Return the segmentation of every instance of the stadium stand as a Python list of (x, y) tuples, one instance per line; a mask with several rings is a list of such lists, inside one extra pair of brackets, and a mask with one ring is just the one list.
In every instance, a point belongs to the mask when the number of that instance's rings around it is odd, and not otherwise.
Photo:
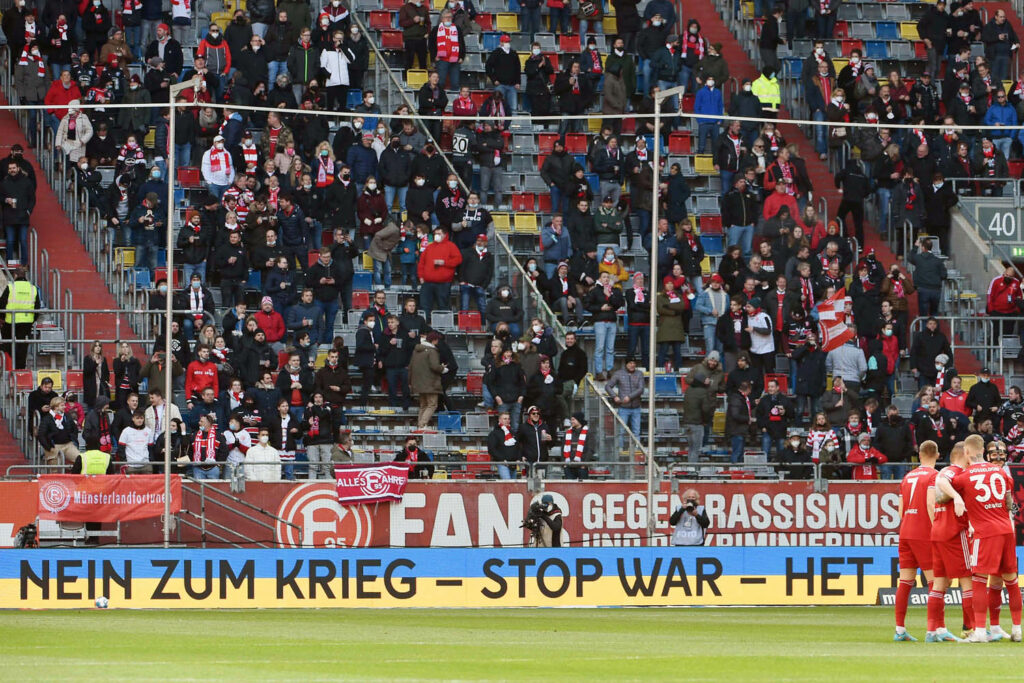
[[(495, 412), (515, 402), (513, 431), (533, 403), (554, 432), (549, 457), (560, 461), (567, 418), (579, 408), (602, 434), (597, 461), (635, 464), (648, 406), (621, 401), (625, 359), (656, 375), (655, 456), (666, 472), (682, 476), (785, 477), (784, 437), (791, 431), (801, 437), (800, 453), (821, 456), (802, 398), (823, 396), (843, 456), (857, 427), (827, 403), (837, 373), (879, 407), (863, 421), (875, 430), (889, 402), (916, 427), (924, 414), (914, 396), (927, 382), (961, 373), (964, 393), (985, 366), (1000, 384), (996, 431), (1010, 432), (1014, 406), (1000, 408), (1015, 376), (1020, 273), (1012, 265), (983, 306), (989, 278), (951, 259), (949, 209), (959, 201), (966, 217), (980, 198), (1020, 195), (1021, 153), (1017, 135), (999, 136), (996, 123), (1018, 125), (1022, 111), (1016, 38), (1024, 28), (1010, 3), (985, 3), (936, 18), (932, 5), (843, 1), (833, 17), (785, 15), (767, 3), (612, 1), (584, 34), (575, 4), (566, 26), (513, 0), (436, 3), (278, 3), (287, 20), (208, 0), (196, 3), (188, 25), (166, 26), (111, 6), (114, 25), (64, 29), (45, 10), (22, 31), (32, 10), (12, 9), (3, 15), (12, 70), (3, 83), (8, 101), (48, 104), (50, 112), (18, 114), (38, 158), (39, 193), (27, 263), (48, 309), (129, 310), (124, 316), (57, 315), (56, 353), (46, 356), (42, 331), (32, 343), (30, 365), (52, 364), (73, 391), (84, 373), (91, 338), (105, 342), (114, 408), (153, 385), (108, 352), (114, 341), (139, 339), (129, 350), (142, 366), (161, 345), (159, 316), (166, 294), (173, 294), (183, 379), (176, 391), (191, 443), (202, 404), (191, 362), (207, 342), (218, 371), (219, 429), (237, 407), (254, 427), (258, 416), (230, 393), (237, 375), (247, 396), (269, 400), (259, 372), (268, 369), (298, 418), (312, 400), (304, 373), (294, 371), (297, 395), (279, 378), (291, 350), (322, 377), (329, 347), (340, 349), (351, 392), (331, 390), (332, 420), (351, 430), (359, 458), (388, 459), (414, 433), (437, 462), (486, 461)], [(443, 409), (431, 416), (389, 385), (433, 383), (409, 366), (414, 347), (430, 330), (441, 333)], [(859, 337), (820, 362), (805, 346), (809, 330), (831, 340), (816, 305), (844, 287)], [(768, 379), (777, 380), (788, 410), (757, 420), (757, 438), (738, 445), (741, 377), (752, 382), (757, 403)], [(33, 463), (40, 456), (29, 430), (29, 393), (39, 382), (12, 375), (3, 407)], [(659, 136), (652, 128), (652, 88), (688, 86)], [(203, 85), (185, 91), (174, 112), (177, 139), (168, 141), (169, 117), (152, 103), (167, 102), (167, 83), (197, 74)], [(176, 232), (173, 273), (156, 232), (138, 228), (171, 212)], [(957, 28), (946, 54), (930, 55), (925, 41), (937, 22)], [(374, 308), (378, 295), (387, 314), (405, 311), (397, 339), (380, 336), (388, 319)], [(91, 55), (93, 66), (65, 61), (58, 34)], [(510, 331), (495, 342), (518, 357), (508, 371), (490, 353), (496, 327)], [(72, 99), (89, 104), (136, 103), (140, 108), (65, 112)], [(883, 130), (886, 124), (937, 124), (950, 115), (949, 130)], [(650, 224), (654, 174), (667, 233)], [(495, 476), (490, 466), (452, 465), (450, 476)], [(594, 465), (591, 476), (633, 476), (640, 468)], [(750, 307), (729, 327), (728, 296)], [(941, 312), (938, 343), (926, 329), (925, 314)], [(662, 256), (658, 274), (649, 272), (652, 232)], [(71, 120), (95, 130), (87, 141), (67, 133)], [(246, 329), (250, 316), (266, 334), (272, 353)], [(568, 331), (585, 355), (566, 365)], [(745, 327), (764, 319), (773, 333), (752, 337)], [(992, 124), (992, 139), (957, 127)], [(554, 356), (551, 380), (539, 370), (540, 356)], [(934, 377), (934, 355), (946, 351), (948, 367)], [(644, 310), (654, 296), (660, 315), (652, 327)], [(172, 178), (165, 178), (169, 144), (178, 158)], [(719, 353), (728, 381), (707, 360), (712, 349)], [(788, 120), (831, 122), (824, 133)], [(645, 339), (655, 333), (659, 352), (649, 359)], [(69, 66), (68, 88), (50, 78)], [(832, 476), (850, 476), (849, 467), (833, 462)], [(651, 168), (656, 144), (665, 167)], [(889, 310), (895, 345), (884, 335)], [(935, 170), (950, 180), (933, 187)], [(707, 378), (715, 391), (693, 389)], [(164, 206), (170, 180), (174, 206)]]

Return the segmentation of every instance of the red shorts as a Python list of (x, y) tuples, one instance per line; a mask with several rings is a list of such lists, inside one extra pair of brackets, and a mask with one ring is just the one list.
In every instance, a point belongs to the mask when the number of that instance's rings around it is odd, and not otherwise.
[(900, 569), (905, 569), (918, 568), (922, 570), (931, 570), (932, 566), (932, 551), (931, 542), (927, 540), (907, 539), (900, 538), (898, 549)]
[(971, 563), (975, 573), (985, 575), (1017, 573), (1018, 567), (1016, 552), (1015, 537), (1013, 533), (990, 537), (973, 539), (971, 543)]
[(945, 541), (932, 541), (932, 553), (933, 561), (932, 570), (934, 576), (951, 579), (971, 576), (969, 543), (965, 532), (961, 532), (952, 538)]

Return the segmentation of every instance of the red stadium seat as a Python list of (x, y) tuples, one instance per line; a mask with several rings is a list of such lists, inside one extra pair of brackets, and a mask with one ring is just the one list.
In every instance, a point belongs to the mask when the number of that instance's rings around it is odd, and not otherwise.
[(383, 0), (381, 5), (384, 9), (396, 11), (400, 10), (406, 0)]
[(677, 154), (686, 155), (691, 153), (691, 145), (692, 139), (690, 135), (686, 133), (674, 132), (669, 135), (668, 147), (670, 154), (676, 155)]
[(478, 13), (474, 19), (475, 23), (477, 23), (483, 31), (494, 31), (494, 19), (493, 14), (485, 13)]
[(32, 371), (26, 370), (17, 370), (14, 372), (15, 386), (16, 391), (31, 391), (36, 388)]
[(840, 39), (849, 38), (849, 27), (847, 21), (837, 21), (835, 28), (835, 38)]
[(544, 162), (548, 155), (541, 153), (543, 154), (538, 155), (537, 162), (537, 168), (538, 172), (543, 168)]
[(765, 384), (771, 380), (775, 380), (778, 382), (780, 391), (783, 394), (788, 394), (788, 376), (785, 374), (778, 373), (774, 374), (765, 374)]
[(914, 42), (915, 55), (915, 59), (923, 60), (927, 58), (927, 47), (923, 41), (919, 42)]
[(550, 154), (553, 150), (554, 143), (560, 136), (556, 133), (540, 133), (538, 136), (538, 144), (540, 153), (545, 154)]
[(477, 396), (482, 395), (483, 379), (483, 372), (471, 371), (467, 373), (466, 387), (469, 394)]
[(1001, 376), (992, 376), (991, 379), (994, 384), (998, 389), (1001, 396), (1006, 396), (1006, 383), (1005, 376), (999, 375)]
[(366, 291), (354, 291), (352, 294), (352, 304), (353, 310), (364, 310), (370, 308), (370, 292)]
[(513, 211), (517, 211), (532, 212), (536, 210), (535, 203), (535, 195), (532, 193), (519, 193), (512, 195), (512, 205)]
[(551, 196), (549, 193), (546, 193), (538, 195), (538, 211), (542, 213), (551, 213), (553, 209)]
[(373, 29), (381, 30), (393, 28), (393, 14), (391, 11), (383, 10), (374, 10), (370, 12), (370, 28)]
[[(487, 452), (471, 450), (467, 452), (467, 461), (478, 463), (491, 463), (491, 458)], [(467, 467), (467, 471), (472, 472), (478, 472), (490, 470), (490, 464), (469, 464)]]
[(1021, 177), (1023, 171), (1024, 173), (1024, 160), (1016, 159), (1007, 161), (1011, 177), (1017, 178)]
[(473, 90), (470, 95), (471, 99), (477, 108), (481, 107), (491, 95), (491, 92), (484, 90)]
[(566, 142), (567, 152), (571, 154), (586, 154), (587, 150), (587, 135), (580, 133), (568, 133), (566, 136)]
[(561, 35), (559, 38), (559, 48), (561, 52), (566, 53), (576, 54), (581, 52), (581, 42), (579, 34), (573, 34), (571, 35)]
[(177, 170), (177, 176), (178, 184), (185, 188), (191, 188), (200, 186), (202, 182), (201, 169), (197, 167), (179, 167)]
[(722, 219), (720, 214), (705, 214), (700, 216), (700, 231), (702, 235), (719, 235), (723, 233)]
[(458, 315), (458, 326), (461, 331), (466, 332), (479, 332), (483, 330), (481, 316), (479, 311), (474, 311), (467, 310), (465, 311), (460, 311)]
[(82, 371), (74, 371), (68, 370), (66, 378), (66, 390), (80, 393), (84, 388), (84, 379)]
[(404, 50), (404, 39), (400, 30), (381, 30), (380, 35), (381, 47), (386, 50)]
[(849, 57), (854, 49), (859, 50), (863, 52), (864, 48), (864, 44), (862, 40), (852, 39), (841, 40), (841, 54), (847, 57)]

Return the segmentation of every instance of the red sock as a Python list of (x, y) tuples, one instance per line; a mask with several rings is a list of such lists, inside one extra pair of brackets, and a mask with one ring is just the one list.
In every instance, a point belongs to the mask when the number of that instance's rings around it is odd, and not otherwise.
[(1008, 593), (1008, 602), (1011, 615), (1011, 621), (1014, 626), (1021, 626), (1022, 604), (1022, 599), (1021, 590), (1017, 579), (1005, 583)]
[(988, 595), (987, 576), (973, 576), (972, 580), (974, 596), (973, 602), (975, 619), (974, 622), (974, 628), (984, 628), (988, 617), (988, 600), (986, 599)]
[(1000, 625), (1000, 613), (1002, 597), (1002, 587), (997, 588), (999, 589), (988, 587), (989, 610), (989, 619), (991, 627)]
[(908, 580), (906, 581), (901, 579), (898, 583), (897, 591), (895, 601), (895, 619), (897, 627), (904, 627), (910, 594), (913, 582)]
[(929, 584), (929, 592), (927, 606), (927, 631), (932, 632), (944, 626), (944, 591), (939, 591), (932, 588), (932, 584)]
[(974, 623), (973, 591), (969, 582), (965, 585), (961, 585), (962, 603), (962, 613), (963, 627), (966, 629), (974, 629)]

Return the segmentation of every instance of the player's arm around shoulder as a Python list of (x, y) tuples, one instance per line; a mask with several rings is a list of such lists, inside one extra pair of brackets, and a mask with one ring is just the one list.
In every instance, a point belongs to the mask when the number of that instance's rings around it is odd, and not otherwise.
[(932, 522), (934, 522), (937, 493), (935, 486), (930, 486), (927, 491), (926, 497), (927, 499), (927, 510), (929, 518)]

